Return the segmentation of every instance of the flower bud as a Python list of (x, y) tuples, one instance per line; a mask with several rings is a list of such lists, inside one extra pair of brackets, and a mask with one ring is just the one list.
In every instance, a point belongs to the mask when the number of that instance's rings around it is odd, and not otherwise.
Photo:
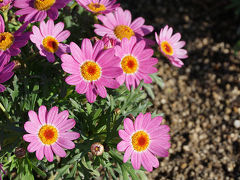
[(110, 38), (109, 37), (105, 35), (102, 39), (102, 40), (104, 43), (104, 49), (107, 49), (115, 47), (116, 43), (117, 43), (116, 39)]
[(24, 148), (18, 147), (15, 149), (15, 154), (17, 158), (21, 158), (25, 157), (26, 151)]
[(97, 142), (91, 145), (91, 151), (93, 155), (98, 156), (102, 155), (104, 151), (104, 146), (98, 142)]

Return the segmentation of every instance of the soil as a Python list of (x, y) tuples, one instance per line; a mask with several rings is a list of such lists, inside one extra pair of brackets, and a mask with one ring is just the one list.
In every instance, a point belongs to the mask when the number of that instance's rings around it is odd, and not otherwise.
[[(183, 40), (187, 41), (185, 47), (188, 51), (189, 58), (183, 61), (185, 65), (181, 68), (177, 68), (171, 65), (170, 62), (162, 57), (159, 58), (159, 74), (163, 79), (165, 83), (165, 87), (161, 89), (155, 84), (155, 89), (156, 97), (153, 102), (154, 108), (166, 115), (163, 124), (168, 124), (171, 129), (171, 146), (169, 158), (159, 158), (160, 163), (160, 167), (148, 174), (149, 179), (202, 179), (207, 180), (236, 179), (240, 179), (240, 72), (240, 53), (234, 51), (234, 47), (240, 38), (239, 34), (240, 17), (236, 16), (234, 9), (227, 8), (230, 4), (231, 0), (192, 0), (173, 0), (169, 1), (159, 0), (151, 0), (147, 1), (139, 0), (137, 1), (120, 2), (123, 7), (130, 10), (133, 14), (133, 18), (141, 16), (146, 19), (146, 24), (151, 24), (155, 27), (155, 31), (159, 33), (160, 29), (167, 24), (174, 28), (174, 32), (180, 32)], [(151, 38), (154, 39), (153, 33)]]

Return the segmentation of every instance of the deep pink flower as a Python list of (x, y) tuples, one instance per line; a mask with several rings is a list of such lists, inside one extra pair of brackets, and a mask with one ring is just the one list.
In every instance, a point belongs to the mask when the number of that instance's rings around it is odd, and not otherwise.
[(58, 113), (58, 107), (53, 106), (48, 113), (46, 107), (42, 105), (38, 110), (38, 114), (34, 111), (29, 111), (28, 114), (30, 121), (27, 121), (24, 125), (24, 129), (30, 134), (25, 134), (23, 137), (24, 140), (30, 143), (26, 149), (30, 152), (36, 152), (36, 156), (38, 160), (42, 160), (45, 155), (47, 161), (52, 162), (54, 158), (53, 155), (53, 151), (57, 155), (61, 157), (65, 157), (66, 153), (63, 148), (68, 149), (73, 149), (76, 145), (71, 141), (79, 138), (81, 134), (74, 132), (68, 130), (72, 129), (75, 125), (75, 119), (68, 119), (69, 114), (67, 110)]
[(12, 4), (12, 0), (2, 0), (2, 2), (0, 2), (0, 10), (4, 11), (11, 8), (12, 7), (11, 2)]
[(113, 11), (118, 7), (120, 6), (120, 4), (116, 4), (116, 0), (75, 0), (79, 3), (78, 4), (82, 6), (89, 11), (97, 14), (105, 14), (109, 13)]
[(3, 83), (10, 79), (13, 75), (14, 73), (12, 71), (14, 67), (15, 63), (14, 65), (14, 62), (8, 63), (9, 59), (4, 55), (3, 55), (1, 56), (0, 57), (0, 58), (4, 58), (2, 59), (0, 59), (0, 92), (1, 92), (5, 91), (6, 87), (1, 84)]
[(33, 33), (30, 37), (31, 41), (36, 44), (37, 48), (38, 48), (41, 55), (41, 56), (45, 56), (48, 60), (49, 62), (53, 62), (55, 61), (54, 52), (59, 58), (63, 54), (69, 52), (69, 48), (68, 45), (60, 43), (61, 42), (67, 39), (70, 35), (70, 31), (66, 30), (63, 31), (64, 27), (64, 23), (60, 22), (58, 24), (54, 25), (54, 21), (50, 19), (49, 19), (46, 24), (43, 20), (40, 24), (40, 28), (36, 27), (38, 26), (33, 26), (32, 31), (34, 32)]
[(102, 36), (106, 35), (111, 38), (118, 39), (116, 40), (120, 41), (124, 38), (128, 38), (129, 39), (133, 36), (135, 36), (141, 39), (142, 39), (142, 37), (152, 32), (154, 27), (145, 25), (144, 24), (145, 21), (144, 18), (140, 17), (136, 19), (132, 22), (132, 17), (130, 11), (128, 10), (123, 11), (123, 9), (119, 7), (113, 13), (109, 13), (105, 15), (101, 15), (97, 16), (99, 20), (103, 23), (103, 25), (97, 24), (94, 25), (96, 29), (95, 28), (95, 33), (98, 35)]
[(117, 146), (118, 151), (126, 151), (123, 158), (123, 162), (126, 163), (131, 156), (131, 162), (135, 170), (136, 169), (140, 169), (142, 163), (144, 168), (148, 171), (152, 171), (154, 166), (156, 169), (159, 165), (159, 162), (155, 155), (163, 157), (168, 157), (168, 150), (170, 147), (170, 136), (168, 133), (170, 129), (167, 125), (160, 125), (162, 121), (162, 117), (160, 116), (151, 119), (151, 114), (147, 112), (144, 116), (141, 112), (137, 117), (134, 123), (128, 117), (124, 121), (124, 130), (119, 130), (119, 136), (123, 139)]
[(152, 56), (154, 52), (152, 49), (148, 49), (145, 47), (146, 43), (144, 40), (142, 40), (138, 42), (137, 41), (136, 37), (132, 36), (129, 41), (127, 38), (123, 38), (119, 47), (119, 45), (115, 46), (115, 55), (119, 57), (121, 60), (120, 65), (121, 69), (122, 67), (123, 73), (121, 76), (117, 77), (117, 80), (121, 86), (125, 81), (128, 89), (130, 90), (132, 85), (134, 89), (138, 86), (141, 80), (144, 80), (144, 83), (151, 83), (152, 81), (151, 77), (148, 75), (157, 72), (157, 68), (153, 67), (158, 61), (157, 59), (152, 57)]
[(23, 24), (15, 33), (5, 32), (5, 24), (3, 19), (1, 15), (0, 16), (0, 56), (3, 54), (7, 54), (11, 56), (15, 56), (17, 55), (22, 51), (18, 48), (20, 48), (26, 45), (29, 39), (30, 32), (23, 32), (26, 28), (28, 24), (28, 23)]
[(170, 27), (169, 29), (167, 24), (165, 27), (160, 30), (160, 33), (158, 37), (157, 33), (155, 33), (155, 37), (157, 42), (159, 46), (159, 49), (162, 54), (167, 57), (174, 66), (179, 67), (183, 66), (185, 64), (179, 59), (184, 59), (188, 57), (187, 55), (187, 51), (181, 48), (185, 45), (185, 41), (179, 41), (181, 38), (181, 34), (179, 33), (172, 35), (173, 31), (174, 30)]
[(70, 45), (71, 55), (65, 54), (61, 56), (62, 63), (62, 67), (64, 71), (71, 74), (71, 75), (66, 78), (65, 82), (71, 85), (76, 85), (75, 90), (80, 94), (86, 94), (87, 100), (92, 104), (96, 99), (97, 95), (101, 96), (102, 98), (106, 98), (107, 94), (106, 87), (115, 89), (119, 87), (119, 83), (113, 78), (115, 78), (122, 74), (122, 70), (119, 67), (120, 58), (114, 56), (115, 50), (112, 48), (104, 50), (104, 43), (100, 40), (94, 44), (93, 48), (90, 39), (85, 39), (82, 41), (81, 50), (75, 43), (71, 42)]
[(60, 9), (66, 6), (71, 0), (15, 0), (14, 5), (16, 7), (21, 9), (15, 12), (16, 15), (24, 15), (20, 17), (20, 21), (24, 20), (24, 22), (30, 21), (29, 22), (43, 21), (48, 15), (50, 19), (56, 20), (58, 17), (58, 9)]

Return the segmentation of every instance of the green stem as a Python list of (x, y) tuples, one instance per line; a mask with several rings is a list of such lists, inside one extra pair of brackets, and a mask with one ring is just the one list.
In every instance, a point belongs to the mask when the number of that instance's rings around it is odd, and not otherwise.
[(11, 117), (6, 110), (2, 104), (0, 102), (0, 108), (3, 112), (9, 121), (13, 122), (13, 121)]
[(6, 31), (8, 32), (9, 31), (8, 24), (8, 10), (5, 10), (3, 13), (4, 20), (5, 24)]

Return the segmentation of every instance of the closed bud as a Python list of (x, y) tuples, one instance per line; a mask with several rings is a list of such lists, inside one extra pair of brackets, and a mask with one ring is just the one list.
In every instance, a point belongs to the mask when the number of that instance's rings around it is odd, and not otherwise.
[(97, 142), (91, 145), (91, 151), (93, 155), (98, 156), (102, 155), (104, 151), (104, 146), (98, 142)]

